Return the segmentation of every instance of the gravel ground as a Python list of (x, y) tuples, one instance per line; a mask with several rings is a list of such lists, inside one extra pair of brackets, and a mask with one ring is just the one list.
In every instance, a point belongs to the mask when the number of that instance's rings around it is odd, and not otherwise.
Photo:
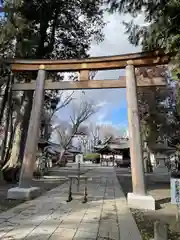
[[(154, 197), (156, 199), (157, 205), (158, 210), (154, 211), (144, 211), (135, 209), (131, 209), (133, 215), (136, 221), (143, 238), (143, 240), (147, 240), (154, 239), (154, 224), (156, 221), (160, 221), (168, 226), (168, 238), (171, 240), (180, 240), (180, 221), (176, 222), (176, 207), (171, 204), (170, 201), (170, 185), (167, 183), (160, 183), (155, 182), (155, 180), (151, 175), (147, 175), (149, 176), (146, 176), (146, 180), (148, 191), (148, 193)], [(131, 175), (128, 170), (129, 169), (121, 169), (117, 168), (116, 171), (117, 177), (126, 196), (128, 192), (132, 192), (132, 188)]]
[[(148, 212), (142, 211), (140, 211), (136, 209), (131, 209), (131, 211), (135, 219), (139, 229), (142, 235), (143, 240), (147, 240), (154, 239), (154, 223), (156, 222), (154, 218), (151, 217), (151, 214), (148, 214)], [(168, 230), (168, 240), (179, 240), (180, 238), (180, 223), (175, 221), (169, 221)], [(171, 229), (171, 226), (173, 226), (173, 229)]]
[[(6, 199), (7, 195), (7, 192), (9, 188), (16, 187), (17, 185), (13, 184), (15, 185), (9, 184), (4, 183), (0, 185), (0, 212), (2, 212), (14, 207), (23, 202), (22, 200), (8, 200)], [(40, 189), (40, 191), (39, 195), (41, 195), (45, 193), (47, 191), (51, 190), (51, 189), (56, 187), (63, 183), (64, 183), (65, 180), (49, 179), (42, 179), (38, 180), (34, 179), (32, 182), (32, 186), (41, 188)]]
[[(49, 178), (43, 179), (33, 179), (32, 184), (33, 187), (39, 187), (40, 189), (39, 195), (41, 195), (50, 190), (64, 183), (66, 180), (63, 179), (64, 178), (68, 176), (68, 175), (77, 174), (77, 171), (75, 163), (73, 168), (70, 163), (67, 167), (63, 168), (56, 167), (52, 168), (48, 175)], [(7, 200), (7, 193), (8, 189), (18, 186), (15, 184), (7, 184), (6, 182), (2, 181), (0, 183), (0, 212), (2, 212), (14, 207), (25, 201), (19, 200)], [(90, 168), (88, 167), (81, 170), (81, 174), (83, 174), (90, 170)], [(55, 177), (62, 177), (62, 179), (59, 179)]]

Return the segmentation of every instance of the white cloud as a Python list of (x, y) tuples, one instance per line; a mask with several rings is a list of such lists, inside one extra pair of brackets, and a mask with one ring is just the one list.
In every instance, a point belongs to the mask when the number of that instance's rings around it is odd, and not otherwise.
[[(123, 24), (121, 23), (124, 21), (129, 21), (133, 18), (128, 15), (123, 15), (115, 14), (111, 15), (107, 14), (105, 16), (105, 21), (109, 22), (108, 23), (105, 27), (104, 29), (105, 37), (104, 41), (98, 45), (95, 43), (93, 43), (90, 52), (91, 56), (95, 56), (114, 55), (123, 54), (140, 51), (140, 48), (135, 47), (129, 43), (127, 34), (125, 34), (125, 28)], [(135, 23), (142, 24), (143, 22), (143, 15), (139, 15), (136, 19)]]
[[(104, 30), (105, 38), (103, 42), (98, 45), (95, 43), (92, 44), (90, 51), (90, 56), (99, 56), (116, 55), (135, 52), (141, 51), (139, 47), (135, 47), (130, 44), (128, 40), (128, 36), (123, 32), (125, 31), (124, 26), (121, 22), (131, 20), (131, 16), (127, 15), (126, 16), (117, 14), (112, 15), (106, 14), (104, 20), (108, 22)], [(90, 120), (97, 122), (111, 122), (111, 119), (108, 119), (113, 106), (115, 108), (119, 106), (121, 101), (126, 98), (126, 94), (124, 89), (98, 89), (94, 90), (84, 90), (85, 95), (82, 94), (82, 91), (76, 90), (73, 96), (81, 102), (82, 97), (93, 99), (97, 106), (101, 107), (99, 112), (93, 116)], [(124, 75), (124, 70), (112, 70), (110, 71), (99, 71), (96, 75), (95, 79), (118, 79), (120, 75)], [(68, 119), (70, 114), (70, 109), (67, 108), (60, 111), (59, 116), (60, 119)], [(143, 24), (143, 15), (139, 15), (136, 20), (136, 23)], [(71, 91), (65, 91), (64, 96), (67, 96)]]
[(104, 101), (97, 103), (97, 105), (96, 106), (101, 108), (105, 106), (106, 104), (107, 106), (107, 101), (104, 100)]
[(98, 117), (97, 115), (96, 121), (97, 123), (101, 123), (104, 122), (105, 116), (106, 118), (107, 113), (103, 108), (100, 113), (98, 111)]

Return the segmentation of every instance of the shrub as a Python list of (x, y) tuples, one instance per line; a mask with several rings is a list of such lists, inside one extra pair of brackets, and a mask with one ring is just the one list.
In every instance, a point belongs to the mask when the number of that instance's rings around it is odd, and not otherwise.
[(84, 155), (84, 160), (86, 161), (90, 160), (88, 161), (94, 161), (92, 162), (96, 161), (99, 161), (100, 159), (100, 154), (96, 153), (88, 153)]

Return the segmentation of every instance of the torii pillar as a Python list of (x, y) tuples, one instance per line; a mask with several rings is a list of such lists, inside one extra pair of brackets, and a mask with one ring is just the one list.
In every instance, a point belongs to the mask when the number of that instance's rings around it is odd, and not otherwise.
[(135, 68), (132, 62), (128, 60), (126, 68), (126, 87), (127, 93), (128, 115), (129, 135), (130, 147), (131, 167), (132, 179), (133, 193), (128, 193), (128, 204), (131, 208), (144, 209), (155, 210), (155, 201), (153, 197), (147, 195), (146, 190), (144, 171), (143, 154), (143, 150), (142, 146), (141, 135), (139, 115), (138, 107), (137, 92), (137, 85), (136, 81)]
[(7, 194), (8, 199), (29, 199), (37, 195), (39, 188), (33, 187), (31, 186), (34, 169), (35, 165), (36, 155), (39, 137), (39, 132), (41, 121), (41, 116), (43, 105), (44, 95), (45, 73), (45, 69), (44, 65), (40, 65), (38, 72), (38, 75), (36, 81), (36, 86), (33, 101), (29, 125), (27, 137), (25, 149), (23, 161), (21, 169), (19, 185), (18, 187), (9, 189), (8, 192), (8, 196)]

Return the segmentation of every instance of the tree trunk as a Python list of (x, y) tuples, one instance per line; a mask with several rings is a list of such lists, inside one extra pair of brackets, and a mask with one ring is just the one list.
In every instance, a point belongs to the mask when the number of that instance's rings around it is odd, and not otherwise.
[(20, 143), (21, 137), (21, 121), (19, 121), (16, 127), (15, 133), (13, 141), (13, 146), (12, 148), (10, 157), (7, 163), (4, 165), (3, 170), (7, 168), (16, 168), (18, 164), (19, 150)]
[(10, 120), (9, 126), (7, 140), (6, 145), (6, 149), (2, 164), (4, 165), (8, 160), (10, 152), (12, 148), (13, 140), (15, 132), (15, 127), (13, 125), (13, 110), (12, 112), (11, 110), (10, 118), (9, 122)]
[(29, 123), (31, 113), (33, 98), (34, 91), (28, 91), (26, 94), (26, 100), (25, 98), (26, 103), (25, 110), (24, 108), (24, 113), (23, 120), (21, 128), (21, 140), (20, 144), (19, 159), (22, 164), (24, 153), (25, 147), (27, 135)]
[(1, 160), (0, 158), (0, 160), (3, 165), (5, 155), (6, 153), (6, 148), (8, 141), (9, 128), (10, 118), (11, 113), (10, 115), (10, 110), (8, 107), (6, 110), (5, 124), (4, 129), (4, 137), (2, 141), (0, 155)]
[(66, 152), (66, 149), (65, 149), (63, 150), (62, 150), (59, 156), (59, 160), (57, 161), (57, 165), (64, 166), (66, 165), (65, 161), (63, 161), (63, 158)]
[(33, 92), (32, 90), (32, 92), (27, 94), (25, 98), (24, 97), (23, 102), (21, 106), (20, 112), (17, 117), (15, 125), (14, 124), (15, 131), (12, 142), (12, 148), (10, 151), (9, 157), (6, 162), (6, 163), (3, 167), (3, 169), (4, 179), (9, 182), (17, 182), (19, 179), (19, 173), (20, 167), (23, 157), (25, 145), (27, 134), (29, 120), (32, 106)]
[(11, 152), (10, 157), (8, 161), (4, 166), (3, 169), (4, 179), (9, 182), (16, 182), (18, 180), (17, 177), (18, 169), (18, 165), (19, 161), (18, 161), (20, 141), (21, 133), (21, 122), (19, 122), (16, 128), (15, 135), (13, 141), (13, 146)]
[[(8, 100), (9, 93), (9, 89), (10, 85), (12, 79), (11, 79), (9, 75), (8, 79), (4, 92), (3, 98), (2, 99), (0, 109), (1, 107), (0, 112), (0, 124), (1, 126), (3, 116), (4, 116), (5, 107)], [(2, 95), (2, 92), (1, 93)]]
[(44, 130), (44, 139), (48, 141), (49, 137), (49, 124), (51, 123), (47, 123), (46, 125), (45, 123)]
[[(8, 139), (9, 127), (10, 120), (12, 112), (12, 88), (11, 88), (13, 80), (13, 75), (11, 74), (8, 78), (8, 83), (6, 87), (5, 94), (5, 96), (3, 97), (7, 98), (4, 105), (1, 114), (2, 112), (2, 116), (0, 116), (1, 118), (3, 115), (5, 107), (6, 107), (5, 125), (4, 138), (2, 142), (0, 154), (1, 159), (0, 159), (2, 163), (4, 161), (4, 157), (6, 152), (6, 147)], [(6, 91), (7, 89), (7, 93)]]

